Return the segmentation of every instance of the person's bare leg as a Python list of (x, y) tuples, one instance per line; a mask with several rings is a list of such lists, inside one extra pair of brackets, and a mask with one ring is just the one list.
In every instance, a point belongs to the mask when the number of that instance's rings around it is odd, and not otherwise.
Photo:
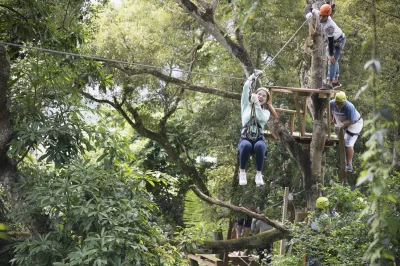
[(238, 225), (237, 230), (237, 238), (240, 238), (243, 227), (244, 226)]
[(350, 165), (352, 165), (352, 160), (354, 153), (354, 148), (352, 147), (348, 147), (344, 148), (346, 149), (346, 155), (347, 163)]
[(244, 237), (245, 237), (249, 236), (250, 230), (252, 228), (246, 227), (244, 229)]

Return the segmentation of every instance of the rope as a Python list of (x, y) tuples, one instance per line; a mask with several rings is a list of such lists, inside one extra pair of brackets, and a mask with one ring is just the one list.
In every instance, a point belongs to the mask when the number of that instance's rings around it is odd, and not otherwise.
[(41, 51), (42, 52), (59, 54), (63, 55), (74, 56), (79, 58), (97, 61), (106, 62), (117, 63), (125, 65), (133, 65), (162, 70), (172, 71), (202, 75), (209, 76), (226, 78), (238, 80), (247, 80), (244, 78), (233, 77), (231, 76), (217, 75), (199, 72), (189, 71), (182, 70), (162, 67), (139, 63), (135, 63), (105, 58), (93, 56), (89, 56), (75, 53), (59, 51), (57, 50), (47, 49), (29, 46), (6, 42), (0, 42), (0, 45), (14, 46), (31, 50)]
[[(231, 76), (217, 75), (199, 72), (181, 70), (179, 69), (174, 69), (151, 65), (139, 63), (135, 63), (117, 60), (104, 58), (95, 56), (90, 56), (74, 53), (42, 48), (22, 45), (14, 43), (6, 42), (0, 42), (0, 45), (4, 45), (18, 47), (26, 49), (39, 51), (47, 53), (52, 53), (64, 55), (73, 56), (84, 59), (104, 62), (117, 63), (125, 65), (131, 65), (144, 67), (163, 70), (171, 71), (175, 71), (183, 73), (188, 73), (216, 77), (226, 78), (238, 80), (246, 80), (243, 78), (233, 77)], [(263, 71), (269, 66), (287, 45), (297, 34), (307, 21), (306, 19), (302, 24), (278, 52), (267, 64), (262, 71)]]
[(274, 60), (287, 45), (296, 35), (305, 24), (307, 21), (306, 19), (302, 24), (290, 38), (283, 46), (278, 52), (267, 64), (263, 69), (262, 71), (263, 71), (270, 65), (271, 65)]

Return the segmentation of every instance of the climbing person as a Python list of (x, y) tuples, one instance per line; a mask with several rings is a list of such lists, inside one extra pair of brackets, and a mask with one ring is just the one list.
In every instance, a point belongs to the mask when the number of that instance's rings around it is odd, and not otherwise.
[[(236, 238), (245, 237), (249, 236), (250, 231), (251, 227), (252, 218), (250, 216), (246, 216), (246, 217), (239, 218), (237, 221), (237, 234)], [(243, 234), (242, 232), (243, 230)]]
[(335, 131), (337, 131), (342, 127), (344, 131), (344, 136), (346, 156), (346, 171), (353, 171), (352, 161), (354, 153), (354, 145), (357, 139), (360, 134), (363, 127), (363, 120), (360, 114), (351, 102), (347, 100), (346, 94), (342, 90), (336, 94), (334, 99), (330, 101), (330, 110), (332, 118), (332, 121), (335, 125)]
[(270, 111), (265, 107), (269, 98), (269, 89), (262, 87), (258, 88), (255, 92), (250, 95), (250, 91), (256, 86), (257, 79), (263, 72), (259, 70), (255, 70), (255, 73), (250, 76), (243, 86), (241, 101), (241, 112), (242, 124), (241, 137), (238, 146), (240, 162), (239, 185), (247, 185), (247, 179), (245, 169), (248, 161), (251, 155), (255, 155), (256, 167), (256, 171), (255, 182), (257, 186), (264, 185), (262, 174), (262, 172), (266, 150), (266, 143), (263, 134), (263, 129), (270, 116)]
[[(316, 201), (316, 209), (312, 216), (309, 216), (309, 221), (311, 229), (316, 233), (320, 234), (329, 235), (330, 225), (331, 221), (327, 213), (327, 207), (329, 206), (329, 202), (328, 198), (321, 196)], [(308, 266), (320, 266), (324, 259), (322, 255), (318, 251), (318, 247), (310, 247), (310, 253), (308, 256)]]
[[(268, 264), (272, 262), (272, 260), (270, 256), (272, 253), (272, 247), (273, 249), (272, 243), (265, 243), (257, 248), (257, 252), (259, 256), (259, 262), (260, 266), (265, 260), (266, 264)], [(253, 218), (251, 226), (251, 231), (256, 235), (263, 232), (273, 229), (273, 227), (260, 220)]]
[(331, 5), (327, 4), (323, 4), (319, 9), (312, 9), (310, 4), (306, 8), (306, 18), (309, 19), (314, 15), (320, 22), (325, 41), (329, 42), (328, 43), (328, 61), (327, 84), (321, 90), (328, 90), (342, 86), (338, 80), (339, 76), (339, 66), (338, 61), (340, 57), (346, 42), (346, 38), (344, 33), (336, 24), (331, 17), (332, 9)]

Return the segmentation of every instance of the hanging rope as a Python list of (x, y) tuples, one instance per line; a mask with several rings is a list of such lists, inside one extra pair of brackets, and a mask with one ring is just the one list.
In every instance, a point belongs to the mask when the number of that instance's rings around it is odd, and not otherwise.
[(271, 65), (274, 60), (283, 50), (287, 45), (297, 34), (300, 30), (305, 24), (307, 21), (306, 19), (302, 24), (290, 38), (283, 46), (278, 52), (267, 64), (263, 69), (262, 71), (263, 71), (270, 65)]

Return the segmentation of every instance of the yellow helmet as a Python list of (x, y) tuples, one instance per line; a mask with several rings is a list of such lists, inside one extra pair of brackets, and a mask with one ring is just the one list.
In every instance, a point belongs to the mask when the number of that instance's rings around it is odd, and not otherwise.
[(336, 93), (335, 97), (335, 101), (338, 102), (340, 102), (341, 103), (346, 101), (346, 95), (343, 91), (339, 91), (341, 92)]
[(319, 197), (316, 201), (316, 207), (320, 209), (324, 209), (329, 206), (329, 202), (328, 198), (324, 197)]

